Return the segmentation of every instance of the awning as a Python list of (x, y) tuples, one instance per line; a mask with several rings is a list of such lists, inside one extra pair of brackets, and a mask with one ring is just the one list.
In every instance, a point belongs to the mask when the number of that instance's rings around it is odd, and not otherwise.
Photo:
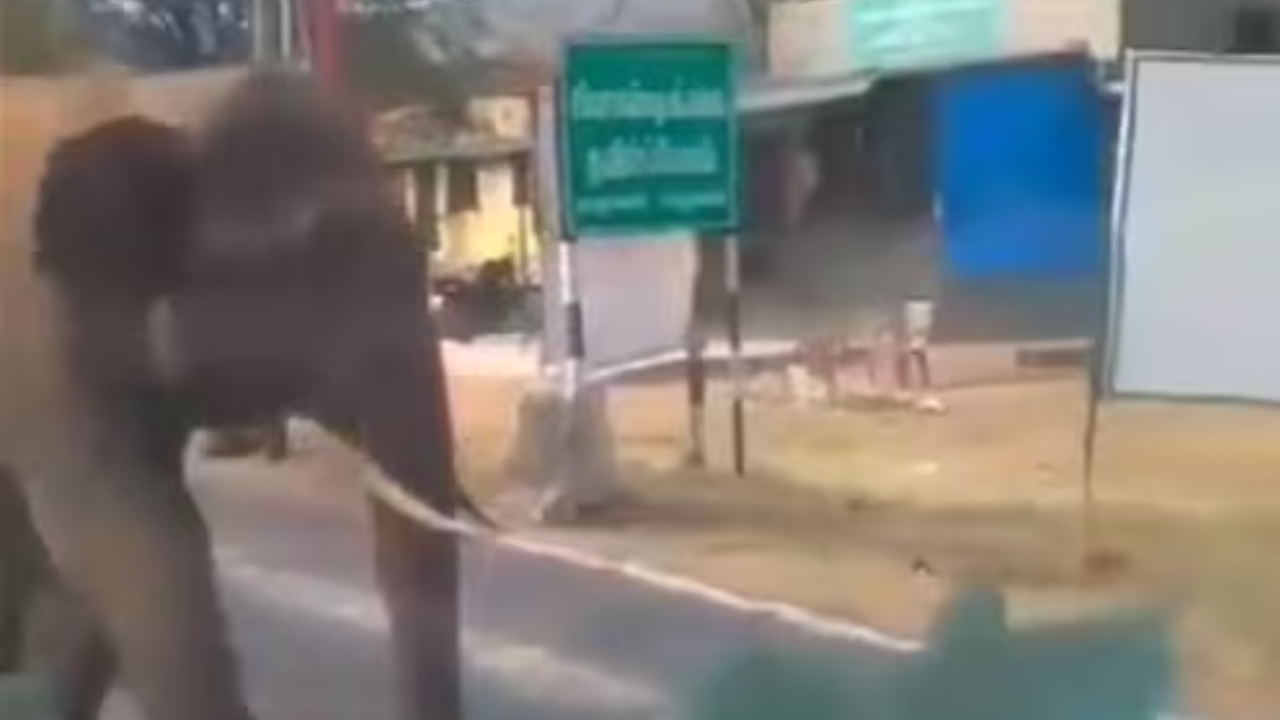
[(747, 116), (767, 113), (805, 110), (821, 105), (864, 95), (874, 84), (875, 76), (867, 73), (858, 73), (826, 78), (782, 80), (774, 79), (755, 80), (746, 84), (739, 97), (739, 108), (742, 113)]
[(419, 143), (383, 153), (383, 164), (392, 168), (407, 167), (433, 162), (457, 160), (495, 160), (524, 155), (532, 151), (532, 140), (524, 138), (463, 138)]

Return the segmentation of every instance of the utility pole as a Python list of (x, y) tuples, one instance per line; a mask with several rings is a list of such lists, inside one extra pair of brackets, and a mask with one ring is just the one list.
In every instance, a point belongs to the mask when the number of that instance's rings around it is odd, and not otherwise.
[(298, 54), (295, 49), (298, 27), (298, 8), (295, 0), (276, 0), (279, 4), (279, 23), (280, 61), (291, 65), (299, 62)]
[(283, 56), (282, 50), (281, 4), (288, 0), (251, 0), (250, 24), (252, 45), (252, 60), (254, 64), (264, 64), (281, 60)]
[(341, 92), (343, 83), (341, 74), (343, 52), (341, 18), (339, 4), (342, 0), (307, 0), (307, 16), (304, 27), (308, 28), (310, 56), (313, 72), (333, 90)]

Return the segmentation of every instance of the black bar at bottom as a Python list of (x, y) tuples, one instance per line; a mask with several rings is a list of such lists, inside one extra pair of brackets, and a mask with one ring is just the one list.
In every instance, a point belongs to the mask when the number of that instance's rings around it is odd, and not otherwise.
[(705, 452), (704, 433), (706, 386), (706, 368), (703, 349), (703, 341), (699, 334), (691, 333), (686, 346), (686, 383), (689, 423), (689, 434), (686, 461), (689, 466), (700, 468), (705, 466)]
[(568, 351), (571, 358), (581, 361), (585, 358), (585, 331), (582, 305), (580, 300), (575, 300), (565, 306), (568, 338)]
[[(731, 421), (733, 464), (735, 475), (742, 478), (745, 474), (746, 463), (745, 414), (742, 381), (736, 374), (731, 380), (734, 384), (731, 412)], [(731, 289), (728, 295), (726, 312), (727, 328), (731, 357), (738, 359), (734, 372), (741, 373), (741, 363), (742, 341), (740, 293), (735, 289)]]

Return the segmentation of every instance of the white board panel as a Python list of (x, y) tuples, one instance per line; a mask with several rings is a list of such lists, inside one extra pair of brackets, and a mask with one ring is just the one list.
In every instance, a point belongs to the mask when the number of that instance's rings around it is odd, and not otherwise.
[[(610, 242), (576, 246), (579, 288), (583, 311), (586, 370), (591, 374), (607, 371), (616, 365), (643, 360), (683, 348), (692, 316), (694, 283), (697, 264), (696, 249), (691, 238), (655, 237), (646, 241)], [(552, 363), (564, 360), (563, 335), (548, 335), (545, 339)], [(558, 320), (545, 325), (563, 327)], [(559, 284), (554, 281), (543, 287)]]
[(1111, 314), (1110, 389), (1121, 394), (1280, 402), (1280, 63), (1236, 57), (1154, 56), (1134, 59), (1125, 111), (1124, 151), (1118, 164)]
[[(691, 234), (681, 233), (620, 238), (587, 238), (573, 246), (578, 297), (583, 309), (584, 369), (588, 376), (605, 374), (620, 365), (644, 360), (683, 348), (692, 319), (698, 263), (696, 241)], [(554, 97), (547, 90), (540, 94), (536, 117), (537, 128), (536, 161), (542, 230), (540, 252), (543, 301), (543, 328), (540, 359), (544, 367), (561, 365), (566, 359), (567, 346), (563, 279), (559, 271), (560, 227), (558, 212), (559, 185), (555, 162)]]

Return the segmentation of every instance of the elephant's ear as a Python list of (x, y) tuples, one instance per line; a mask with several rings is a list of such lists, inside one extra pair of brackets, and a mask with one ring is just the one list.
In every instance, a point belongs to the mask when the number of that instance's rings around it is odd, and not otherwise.
[(96, 299), (128, 298), (150, 299), (172, 291), (179, 283), (176, 273), (189, 228), (197, 169), (191, 140), (179, 129), (143, 117), (131, 116), (100, 124), (59, 144), (49, 153), (38, 193), (35, 217), (36, 265), (41, 272), (57, 282), (63, 291)]

